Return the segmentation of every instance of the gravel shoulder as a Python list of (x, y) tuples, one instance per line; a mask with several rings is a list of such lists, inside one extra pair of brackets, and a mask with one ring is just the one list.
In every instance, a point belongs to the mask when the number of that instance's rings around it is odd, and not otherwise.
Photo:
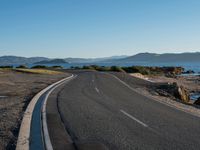
[(37, 93), (49, 85), (65, 77), (69, 76), (70, 75), (66, 73), (56, 74), (35, 74), (29, 73), (17, 72), (13, 70), (1, 70), (0, 75), (0, 114), (1, 112), (0, 118), (1, 122), (0, 123), (0, 150), (7, 149), (15, 149), (17, 139), (20, 125), (23, 115), (24, 112), (28, 104), (35, 94)]

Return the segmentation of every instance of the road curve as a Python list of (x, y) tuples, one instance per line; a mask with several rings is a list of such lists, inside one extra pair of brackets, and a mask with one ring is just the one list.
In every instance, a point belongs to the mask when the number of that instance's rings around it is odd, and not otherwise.
[(47, 103), (47, 121), (49, 129), (49, 133), (54, 149), (97, 149), (126, 150), (170, 150), (193, 150), (200, 149), (200, 118), (194, 116), (155, 101), (135, 92), (110, 75), (97, 72), (80, 72), (75, 79), (64, 85), (51, 94)]

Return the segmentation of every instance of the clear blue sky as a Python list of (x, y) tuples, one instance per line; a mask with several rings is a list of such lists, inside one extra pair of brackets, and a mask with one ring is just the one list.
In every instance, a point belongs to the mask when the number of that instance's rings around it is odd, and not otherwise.
[(116, 55), (132, 55), (141, 52), (155, 52), (159, 53), (170, 52), (200, 51), (200, 0), (0, 0), (0, 55), (40, 56), (55, 57), (98, 57)]

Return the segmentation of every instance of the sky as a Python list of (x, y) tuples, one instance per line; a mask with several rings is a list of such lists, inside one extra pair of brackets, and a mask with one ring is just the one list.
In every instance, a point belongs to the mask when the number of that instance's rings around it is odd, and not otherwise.
[(112, 56), (119, 55), (132, 55), (143, 52), (166, 53), (196, 52), (200, 51), (200, 0), (0, 0), (0, 55), (13, 55), (30, 57), (33, 56), (43, 56), (53, 58), (80, 57), (84, 58)]

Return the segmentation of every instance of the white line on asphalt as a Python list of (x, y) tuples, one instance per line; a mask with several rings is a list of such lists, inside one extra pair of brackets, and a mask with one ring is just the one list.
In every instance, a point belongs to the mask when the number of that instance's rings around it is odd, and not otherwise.
[(99, 93), (99, 89), (96, 87), (95, 86), (95, 90)]
[(57, 84), (51, 89), (50, 90), (45, 97), (44, 102), (42, 108), (42, 123), (43, 131), (44, 143), (47, 150), (53, 150), (53, 147), (51, 142), (49, 133), (48, 129), (47, 120), (46, 107), (48, 98), (51, 93), (58, 87), (67, 82), (68, 82), (73, 79), (77, 77), (77, 75), (73, 76), (75, 75), (71, 74), (73, 75), (67, 78), (61, 82)]
[[(70, 78), (72, 78), (72, 76), (61, 80), (53, 84), (52, 84), (35, 95), (30, 102), (25, 111), (20, 128), (19, 134), (18, 137), (16, 148), (16, 150), (29, 150), (30, 146), (29, 147), (30, 141), (30, 134), (31, 124), (33, 112), (35, 108), (36, 104), (41, 96), (46, 92), (52, 88), (53, 87), (61, 83)], [(44, 129), (44, 126), (43, 127)], [(44, 133), (44, 130), (43, 131)]]
[(94, 79), (91, 81), (94, 82)]
[(0, 96), (0, 98), (7, 98), (9, 96)]
[(100, 73), (105, 74), (106, 74), (111, 76), (116, 79), (131, 90), (147, 98), (158, 102), (165, 105), (177, 110), (183, 111), (184, 112), (197, 117), (200, 117), (200, 115), (196, 114), (193, 113), (182, 107), (177, 107), (172, 104), (168, 103), (164, 101), (162, 101), (152, 96), (143, 94), (136, 90), (126, 83), (114, 75), (108, 73), (102, 72)]
[(129, 114), (123, 110), (120, 110), (120, 112), (121, 112), (125, 115), (132, 119), (140, 124), (145, 127), (148, 127), (148, 125), (147, 125), (141, 121)]

